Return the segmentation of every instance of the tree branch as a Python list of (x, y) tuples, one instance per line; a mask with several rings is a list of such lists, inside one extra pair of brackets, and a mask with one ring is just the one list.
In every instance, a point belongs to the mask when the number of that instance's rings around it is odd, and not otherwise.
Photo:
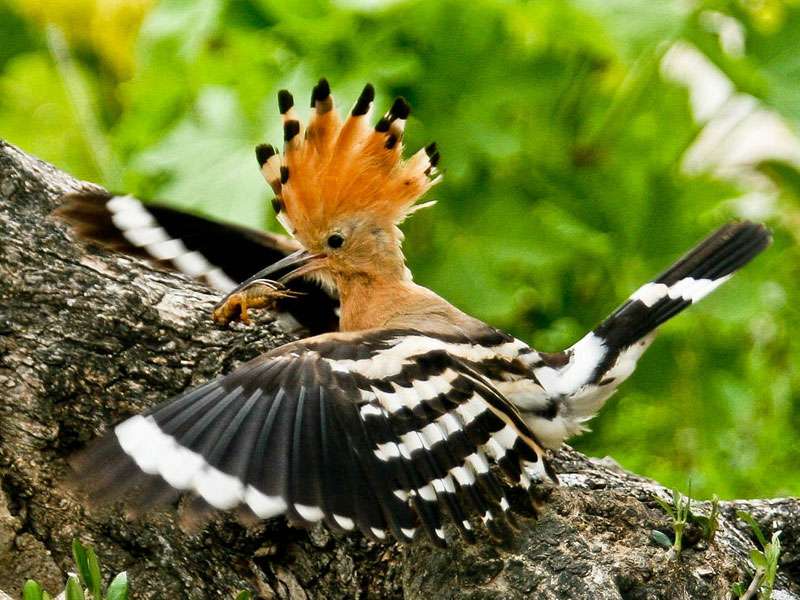
[(405, 598), (579, 598), (726, 597), (733, 583), (751, 581), (748, 554), (753, 545), (745, 525), (735, 519), (736, 510), (749, 510), (768, 532), (782, 528), (785, 551), (777, 590), (800, 598), (800, 502), (791, 499), (723, 502), (720, 529), (713, 544), (690, 539), (679, 563), (667, 559), (666, 551), (649, 540), (652, 529), (669, 532), (669, 519), (652, 499), (654, 493), (669, 499), (666, 489), (604, 461), (592, 461), (567, 447), (553, 460), (564, 484), (550, 495), (539, 521), (522, 519), (521, 531), (505, 546), (484, 540), (473, 546), (456, 543), (444, 551), (421, 544), (406, 548), (367, 542), (357, 534), (336, 538), (321, 527), (308, 532), (291, 529), (279, 518), (248, 529), (223, 515), (197, 534), (183, 533), (173, 513), (157, 512), (129, 522), (118, 508), (89, 512), (81, 498), (65, 485), (70, 473), (65, 460), (107, 426), (290, 339), (264, 314), (254, 327), (217, 328), (209, 318), (215, 298), (207, 289), (171, 273), (154, 270), (141, 261), (76, 243), (63, 225), (49, 216), (62, 193), (92, 188), (0, 141), (0, 512), (0, 589), (17, 596), (26, 577), (37, 578), (51, 592), (58, 592), (71, 565), (70, 544), (74, 537), (94, 546), (108, 573), (128, 570), (136, 598), (232, 598), (235, 591), (247, 587), (268, 598)]

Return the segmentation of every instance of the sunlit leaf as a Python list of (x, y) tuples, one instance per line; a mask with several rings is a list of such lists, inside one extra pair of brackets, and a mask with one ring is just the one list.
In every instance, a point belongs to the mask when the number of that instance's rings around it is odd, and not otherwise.
[(78, 578), (74, 576), (70, 576), (67, 581), (65, 592), (65, 600), (85, 600), (84, 592)]
[(762, 551), (756, 550), (750, 550), (750, 559), (753, 564), (756, 568), (766, 569), (767, 563), (764, 555)]
[(107, 591), (106, 600), (128, 600), (128, 582), (127, 573), (123, 571), (116, 576), (109, 585)]
[(32, 580), (27, 580), (23, 586), (22, 595), (23, 600), (43, 600), (43, 591), (40, 585), (36, 581)]
[(102, 584), (102, 576), (100, 570), (99, 563), (95, 552), (93, 548), (87, 546), (86, 551), (87, 564), (90, 577), (87, 583), (88, 588), (95, 600), (102, 600), (101, 586)]

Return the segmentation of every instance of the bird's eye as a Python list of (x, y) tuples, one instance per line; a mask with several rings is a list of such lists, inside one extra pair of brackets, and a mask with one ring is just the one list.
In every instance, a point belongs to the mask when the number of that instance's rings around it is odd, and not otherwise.
[(328, 237), (327, 241), (327, 245), (331, 248), (336, 249), (342, 247), (345, 241), (344, 237), (341, 234), (335, 233)]

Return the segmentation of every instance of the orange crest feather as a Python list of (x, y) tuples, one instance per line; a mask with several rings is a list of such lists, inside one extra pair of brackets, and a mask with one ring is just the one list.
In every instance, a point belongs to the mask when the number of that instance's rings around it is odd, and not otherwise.
[(396, 225), (417, 209), (428, 204), (414, 206), (418, 199), (442, 178), (436, 168), (440, 157), (435, 144), (429, 145), (406, 160), (402, 159), (404, 127), (411, 108), (403, 98), (397, 98), (390, 109), (374, 127), (369, 124), (374, 97), (374, 88), (367, 84), (344, 122), (338, 117), (327, 80), (323, 79), (313, 89), (311, 103), (313, 110), (308, 126), (305, 130), (296, 113), (292, 96), (285, 89), (278, 94), (279, 107), (283, 117), (285, 148), (281, 157), (272, 146), (262, 145), (255, 149), (262, 173), (276, 195), (273, 205), (284, 228), (302, 238), (323, 230), (337, 219), (360, 213)]

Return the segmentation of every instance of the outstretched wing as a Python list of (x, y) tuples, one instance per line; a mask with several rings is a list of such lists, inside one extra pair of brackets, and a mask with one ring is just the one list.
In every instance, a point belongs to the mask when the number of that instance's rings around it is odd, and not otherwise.
[[(81, 192), (64, 195), (54, 214), (68, 223), (79, 237), (103, 245), (109, 249), (144, 258), (161, 267), (177, 271), (202, 282), (221, 293), (228, 293), (238, 284), (265, 267), (276, 262), (299, 248), (297, 242), (283, 236), (236, 225), (218, 222), (156, 204), (144, 204), (132, 196), (116, 196), (103, 192)], [(277, 300), (277, 311), (288, 313), (313, 334), (338, 330), (337, 299), (315, 282), (299, 277), (287, 285), (290, 290), (299, 293), (291, 298)]]
[[(261, 519), (286, 514), (292, 522), (303, 525), (323, 521), (335, 531), (358, 529), (371, 538), (384, 540), (389, 532), (401, 541), (411, 541), (421, 527), (435, 544), (444, 544), (443, 514), (448, 514), (462, 534), (471, 539), (470, 515), (479, 515), (489, 526), (509, 509), (503, 485), (507, 482), (529, 488), (532, 480), (555, 479), (535, 438), (512, 406), (472, 367), (470, 346), (412, 331), (371, 331), (323, 335), (283, 346), (248, 363), (236, 370), (122, 423), (76, 462), (84, 483), (100, 496), (149, 480), (140, 497), (144, 503), (169, 498), (169, 489), (192, 491), (218, 510), (245, 507)], [(490, 468), (492, 463), (499, 465), (501, 477)]]

